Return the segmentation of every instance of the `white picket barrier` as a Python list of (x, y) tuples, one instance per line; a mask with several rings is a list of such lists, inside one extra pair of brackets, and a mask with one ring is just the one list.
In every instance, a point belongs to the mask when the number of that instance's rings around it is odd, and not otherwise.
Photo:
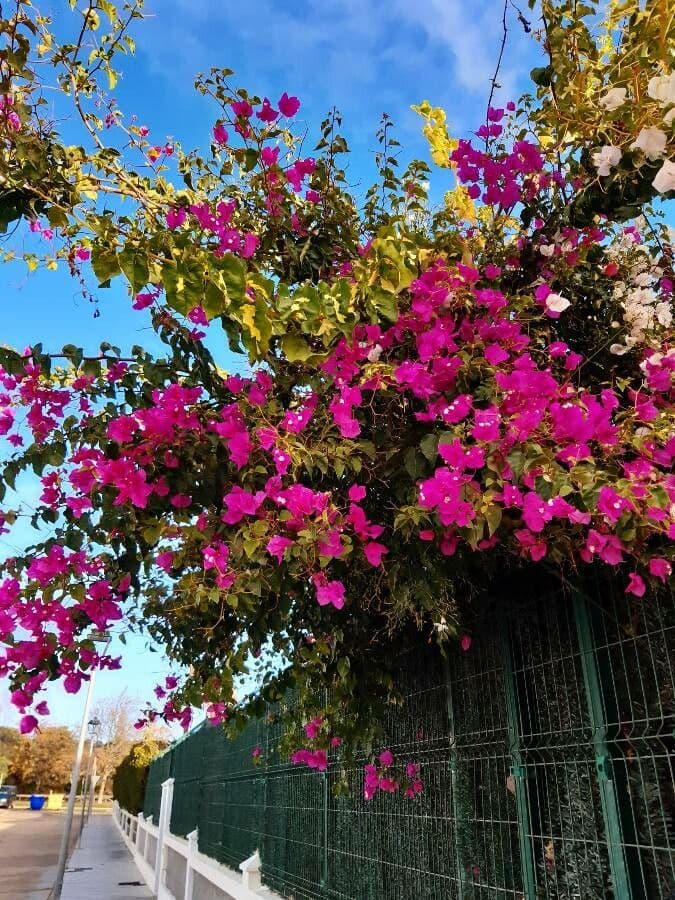
[(208, 884), (208, 900), (282, 900), (280, 896), (260, 885), (260, 858), (256, 855), (242, 862), (244, 871), (240, 874), (198, 851), (198, 833), (195, 829), (186, 839), (172, 834), (170, 827), (174, 780), (170, 778), (162, 784), (162, 796), (158, 823), (154, 824), (151, 817), (146, 819), (142, 813), (134, 815), (125, 810), (115, 801), (113, 805), (113, 817), (123, 839), (131, 853), (142, 877), (158, 900), (200, 900), (197, 884)]

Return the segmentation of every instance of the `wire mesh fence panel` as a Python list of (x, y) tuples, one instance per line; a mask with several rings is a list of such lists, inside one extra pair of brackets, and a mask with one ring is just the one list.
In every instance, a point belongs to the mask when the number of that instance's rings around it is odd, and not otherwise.
[(391, 750), (399, 764), (413, 763), (420, 766), (420, 775), (425, 790), (414, 799), (380, 792), (370, 801), (363, 800), (363, 772), (360, 766), (349, 772), (349, 794), (335, 797), (332, 788), (340, 773), (331, 772), (327, 786), (328, 817), (326, 877), (322, 897), (405, 900), (412, 897), (451, 898), (458, 896), (456, 869), (453, 853), (454, 837), (448, 731), (446, 677), (439, 653), (430, 648), (427, 653), (411, 652), (401, 658), (399, 680), (404, 696), (403, 704), (391, 712), (385, 724), (384, 746)]
[(226, 859), (222, 845), (222, 828), (224, 817), (224, 796), (222, 784), (224, 778), (222, 761), (226, 738), (221, 728), (206, 726), (201, 729), (200, 747), (201, 751), (200, 772), (200, 799), (198, 821), (198, 845), (200, 850), (207, 855), (224, 862), (233, 863), (233, 859)]
[(162, 783), (171, 776), (172, 749), (169, 749), (152, 762), (150, 767), (146, 784), (143, 810), (145, 818), (152, 816), (155, 824), (159, 821), (162, 791)]
[(295, 766), (293, 770), (280, 768), (265, 779), (264, 811), (260, 849), (265, 883), (276, 890), (290, 892), (297, 898), (315, 898), (321, 887), (323, 876), (323, 851), (325, 831), (325, 776)]
[[(144, 812), (158, 818), (162, 781), (175, 777), (172, 832), (184, 835), (199, 825), (199, 850), (235, 868), (259, 848), (265, 882), (280, 894), (300, 900), (536, 900), (675, 900), (675, 604), (669, 592), (647, 602), (614, 594), (607, 586), (591, 584), (583, 595), (550, 591), (531, 601), (502, 604), (478, 626), (469, 652), (452, 647), (446, 661), (427, 643), (401, 656), (398, 682), (404, 698), (385, 721), (382, 745), (393, 752), (398, 764), (418, 763), (425, 790), (413, 799), (380, 791), (372, 801), (363, 800), (363, 762), (345, 773), (333, 764), (325, 775), (292, 765), (277, 752), (285, 714), (295, 701), (292, 692), (234, 739), (206, 724), (153, 763), (147, 784)], [(349, 793), (337, 795), (332, 788), (346, 775)]]
[(466, 898), (519, 898), (523, 896), (517, 813), (516, 786), (511, 773), (513, 763), (509, 724), (509, 709), (501, 629), (485, 628), (478, 632), (468, 653), (451, 652), (449, 668), (448, 706), (451, 725), (451, 760), (455, 785), (454, 814), (457, 837), (457, 872), (462, 884), (462, 896)]
[(569, 597), (551, 595), (509, 619), (510, 649), (525, 783), (529, 808), (528, 836), (534, 860), (534, 875), (538, 896), (595, 900), (614, 896), (611, 883), (606, 829), (604, 823), (596, 756), (599, 749), (594, 742), (596, 728), (589, 713), (583, 658), (579, 643), (574, 606)]
[(193, 731), (190, 735), (173, 746), (172, 775), (174, 779), (174, 787), (170, 829), (173, 834), (185, 837), (195, 829), (199, 823), (202, 788), (202, 764), (205, 740), (205, 727), (203, 726)]
[(237, 739), (229, 740), (220, 729), (207, 726), (204, 730), (204, 739), (202, 759), (202, 784), (199, 820), (199, 850), (235, 868), (259, 848), (264, 824), (264, 795), (265, 787), (264, 760), (253, 752), (260, 747), (264, 724), (252, 720)]
[(675, 606), (673, 595), (665, 591), (648, 602), (617, 594), (606, 587), (592, 607), (592, 628), (598, 663), (600, 693), (605, 714), (612, 769), (617, 783), (618, 806), (629, 880), (634, 900), (675, 897)]

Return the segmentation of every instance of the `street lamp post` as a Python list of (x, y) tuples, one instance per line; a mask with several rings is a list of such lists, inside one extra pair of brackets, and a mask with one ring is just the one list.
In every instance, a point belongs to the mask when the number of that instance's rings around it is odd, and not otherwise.
[(85, 822), (85, 815), (88, 821), (88, 819), (91, 808), (91, 795), (94, 789), (93, 778), (96, 762), (94, 751), (98, 740), (101, 723), (99, 719), (95, 717), (86, 724), (89, 730), (90, 736), (89, 750), (86, 771), (83, 779), (81, 797), (81, 811), (78, 842), (78, 848), (81, 848), (82, 835)]
[[(92, 670), (88, 684), (76, 752), (71, 773), (71, 782), (63, 832), (52, 895), (52, 900), (60, 900), (62, 893), (63, 883), (68, 855), (70, 836), (78, 787), (87, 728), (95, 678), (95, 670)], [(91, 637), (95, 642), (109, 644), (110, 636), (104, 632), (98, 632)]]

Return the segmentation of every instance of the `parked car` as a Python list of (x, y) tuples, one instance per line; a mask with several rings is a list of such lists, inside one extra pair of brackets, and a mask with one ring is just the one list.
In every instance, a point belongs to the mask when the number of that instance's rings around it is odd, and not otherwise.
[(7, 785), (0, 788), (0, 808), (13, 808), (15, 797), (16, 799), (17, 790), (16, 786), (12, 785)]

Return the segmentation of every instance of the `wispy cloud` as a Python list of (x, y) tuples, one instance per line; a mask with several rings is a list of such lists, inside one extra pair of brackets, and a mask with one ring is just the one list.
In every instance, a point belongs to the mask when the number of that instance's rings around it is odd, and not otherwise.
[[(156, 73), (175, 82), (187, 83), (190, 75), (216, 64), (236, 67), (246, 79), (254, 75), (256, 90), (276, 90), (280, 84), (324, 100), (346, 107), (380, 107), (388, 99), (407, 105), (429, 95), (432, 100), (459, 106), (472, 105), (487, 98), (501, 36), (502, 0), (358, 0), (249, 0), (243, 5), (214, 0), (154, 0), (155, 19), (148, 29), (148, 40), (140, 44), (146, 48), (148, 64)], [(510, 39), (518, 45), (518, 53), (507, 54), (500, 80), (511, 94), (525, 69), (524, 38), (515, 27)]]

